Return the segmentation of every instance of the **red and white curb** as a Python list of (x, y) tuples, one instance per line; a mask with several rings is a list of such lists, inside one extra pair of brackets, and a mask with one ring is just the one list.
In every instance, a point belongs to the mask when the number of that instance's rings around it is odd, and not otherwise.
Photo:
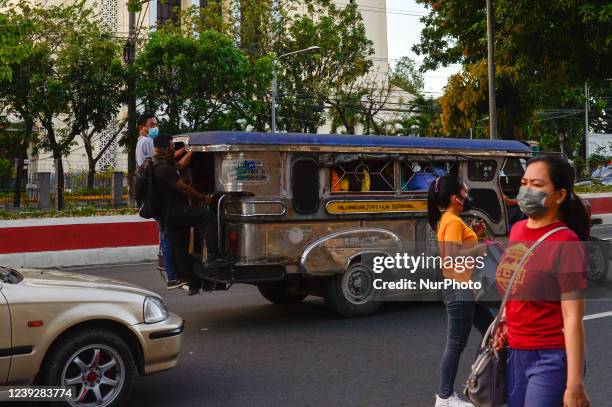
[(142, 219), (137, 216), (103, 216), (99, 217), (63, 218), (52, 218), (0, 221), (0, 265), (14, 267), (61, 267), (151, 261), (155, 259), (158, 251), (159, 234), (156, 222)]
[[(110, 216), (63, 218), (47, 218), (0, 221), (0, 265), (14, 267), (62, 267), (113, 264), (151, 261), (155, 260), (158, 251), (159, 237), (158, 227), (155, 221), (143, 219), (136, 215)], [(612, 223), (612, 193), (598, 193), (594, 194), (580, 194), (581, 198), (588, 199), (591, 205), (593, 216), (605, 228), (609, 228)]]

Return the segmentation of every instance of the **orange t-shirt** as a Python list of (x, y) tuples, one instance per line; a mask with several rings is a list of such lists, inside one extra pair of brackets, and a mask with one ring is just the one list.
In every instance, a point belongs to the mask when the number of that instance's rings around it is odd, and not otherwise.
[[(444, 248), (444, 243), (460, 244), (462, 249), (473, 247), (479, 240), (475, 232), (465, 224), (460, 217), (449, 212), (444, 212), (439, 222), (437, 232), (437, 237), (440, 247), (440, 254), (442, 258), (442, 263), (444, 266), (446, 254)], [(465, 283), (471, 279), (472, 269), (464, 266), (465, 270), (457, 271), (453, 268), (447, 268), (443, 267), (443, 273), (444, 277), (454, 279)]]

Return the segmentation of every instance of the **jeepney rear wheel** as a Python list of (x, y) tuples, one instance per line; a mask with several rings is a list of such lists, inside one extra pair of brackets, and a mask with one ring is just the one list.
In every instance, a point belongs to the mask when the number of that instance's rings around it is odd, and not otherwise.
[(587, 276), (590, 280), (598, 283), (602, 283), (606, 280), (608, 273), (610, 260), (609, 253), (612, 243), (593, 238), (590, 238), (587, 244), (588, 267), (587, 272)]
[(256, 286), (263, 297), (274, 304), (281, 305), (289, 305), (301, 303), (307, 296), (307, 294), (297, 292), (293, 292), (286, 282), (282, 281), (283, 282), (261, 283)]
[(343, 317), (347, 318), (365, 316), (376, 313), (383, 303), (374, 300), (375, 291), (373, 286), (374, 274), (368, 266), (360, 263), (354, 263), (342, 274), (337, 275), (329, 279), (325, 288), (325, 300), (327, 304), (334, 312)]

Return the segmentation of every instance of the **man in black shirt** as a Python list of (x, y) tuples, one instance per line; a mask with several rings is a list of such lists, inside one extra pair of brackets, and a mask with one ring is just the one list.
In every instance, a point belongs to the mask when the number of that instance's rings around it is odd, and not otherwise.
[(199, 281), (194, 275), (194, 262), (189, 253), (189, 233), (190, 227), (195, 227), (201, 230), (206, 240), (209, 261), (213, 261), (218, 256), (216, 215), (208, 209), (190, 204), (189, 199), (192, 203), (199, 202), (209, 205), (212, 197), (197, 191), (181, 178), (174, 161), (174, 146), (171, 136), (162, 134), (154, 139), (155, 153), (153, 171), (153, 180), (162, 230), (167, 231), (178, 270), (182, 278), (188, 281), (189, 289), (188, 295), (198, 294), (201, 285)]

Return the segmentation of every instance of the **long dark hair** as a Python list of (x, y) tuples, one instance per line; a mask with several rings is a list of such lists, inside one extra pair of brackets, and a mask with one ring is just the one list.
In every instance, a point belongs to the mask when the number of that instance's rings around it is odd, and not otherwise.
[(441, 217), (441, 213), (439, 208), (447, 208), (451, 202), (451, 195), (459, 195), (460, 191), (463, 186), (456, 175), (448, 174), (437, 178), (430, 184), (428, 194), (428, 221), (431, 228), (436, 231), (437, 224)]
[(547, 155), (543, 155), (529, 159), (527, 166), (539, 162), (546, 164), (548, 168), (549, 176), (554, 186), (557, 191), (563, 189), (567, 190), (567, 196), (560, 206), (560, 219), (567, 224), (568, 227), (576, 233), (581, 240), (588, 240), (590, 229), (588, 212), (582, 200), (575, 194), (574, 189), (575, 171), (568, 161), (560, 156)]

